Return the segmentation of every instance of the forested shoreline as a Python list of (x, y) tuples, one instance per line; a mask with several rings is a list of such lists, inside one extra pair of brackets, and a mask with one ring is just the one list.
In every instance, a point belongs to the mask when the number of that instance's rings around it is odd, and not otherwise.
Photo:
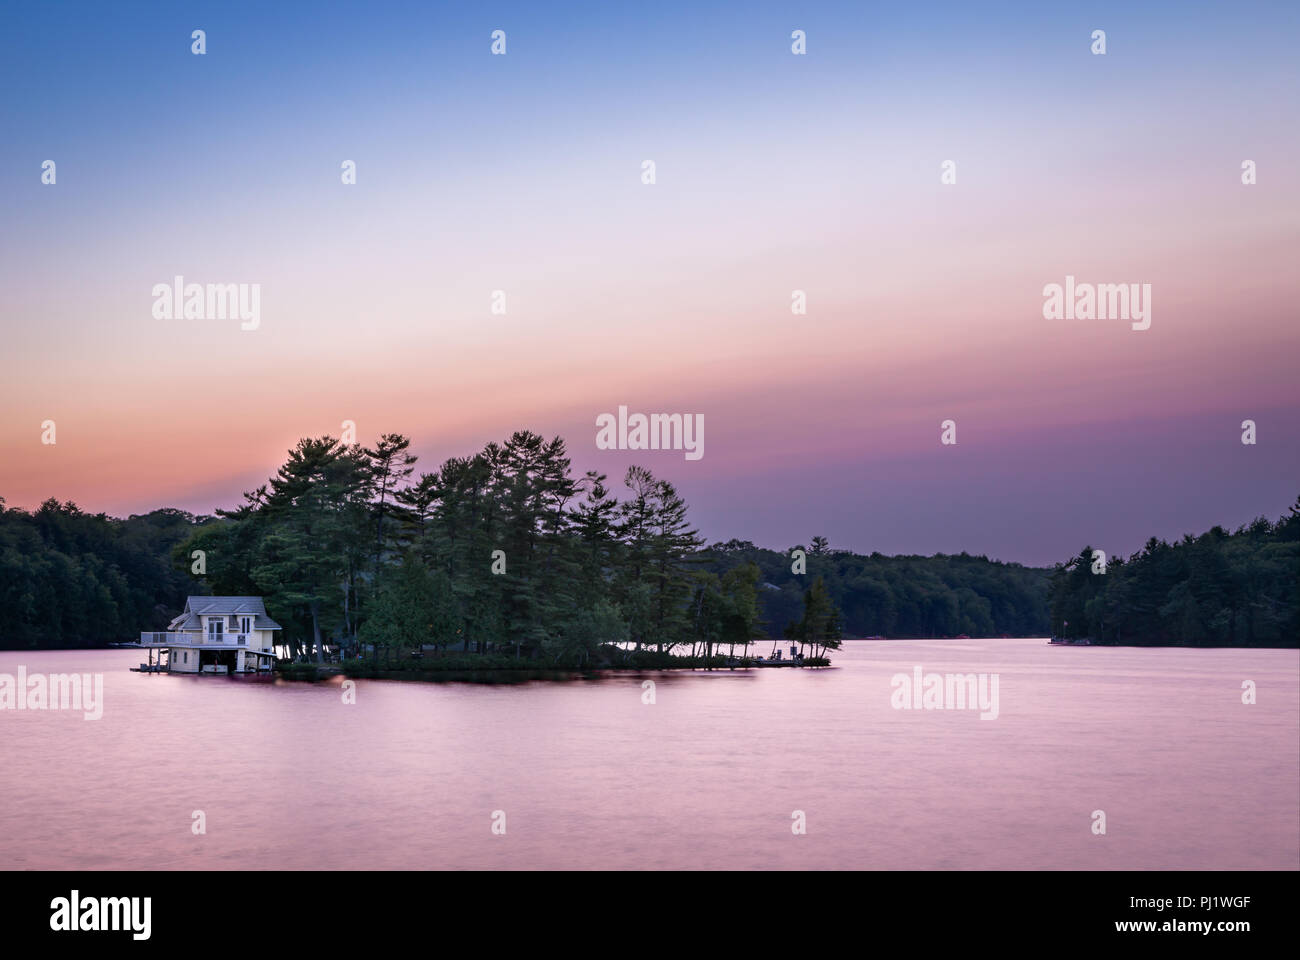
[(319, 661), (328, 647), (349, 656), (422, 647), (578, 667), (595, 665), (611, 647), (704, 657), (743, 652), (782, 637), (813, 655), (836, 648), (841, 637), (1042, 636), (1051, 630), (1111, 643), (1296, 645), (1300, 636), (1300, 524), (1296, 509), (1275, 524), (1262, 519), (1232, 535), (1219, 528), (1172, 545), (1154, 539), (1133, 559), (1112, 561), (1104, 575), (1091, 572), (1092, 548), (1056, 568), (1033, 568), (972, 555), (886, 556), (833, 549), (824, 536), (779, 552), (737, 540), (706, 545), (688, 520), (686, 503), (672, 484), (635, 465), (616, 484), (595, 471), (574, 477), (563, 439), (522, 432), (418, 475), (408, 437), (388, 433), (371, 449), (326, 437), (301, 440), (269, 482), (246, 494), (239, 508), (198, 516), (170, 508), (118, 520), (51, 499), (32, 512), (0, 506), (0, 649), (102, 646), (166, 627), (189, 594), (261, 595), (296, 657)]
[(1053, 571), (1049, 588), (1051, 624), (1058, 634), (1067, 638), (1087, 638), (1098, 644), (1209, 646), (1300, 646), (1300, 496), (1287, 514), (1274, 523), (1261, 517), (1231, 533), (1219, 525), (1198, 536), (1188, 535), (1173, 544), (1152, 538), (1133, 556), (1103, 561), (1090, 546)]

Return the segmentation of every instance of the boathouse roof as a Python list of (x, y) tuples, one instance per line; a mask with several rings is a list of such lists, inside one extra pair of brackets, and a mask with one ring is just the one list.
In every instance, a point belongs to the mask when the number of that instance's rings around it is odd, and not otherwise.
[(247, 596), (189, 596), (186, 601), (184, 612), (171, 623), (169, 630), (200, 630), (202, 616), (252, 616), (254, 620), (253, 629), (262, 630), (278, 630), (282, 627), (268, 616), (262, 598)]

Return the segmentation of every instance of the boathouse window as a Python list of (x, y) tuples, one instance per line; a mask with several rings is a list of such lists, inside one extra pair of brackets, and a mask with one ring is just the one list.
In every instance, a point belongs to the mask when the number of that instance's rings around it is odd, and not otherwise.
[(224, 618), (214, 618), (209, 620), (208, 625), (208, 630), (209, 638), (219, 641), (223, 638), (224, 630)]
[(242, 617), (240, 620), (240, 632), (245, 635), (251, 632), (251, 622), (249, 617)]

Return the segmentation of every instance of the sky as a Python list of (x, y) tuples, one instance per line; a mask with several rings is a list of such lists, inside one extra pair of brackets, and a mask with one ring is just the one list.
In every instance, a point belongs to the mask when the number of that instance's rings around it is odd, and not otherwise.
[[(1281, 515), (1300, 493), (1300, 109), (1300, 9), (1293, 3), (1182, 4), (861, 4), (274, 4), (5, 5), (0, 19), (0, 497), (26, 509), (51, 496), (121, 517), (168, 505), (207, 514), (267, 480), (299, 438), (356, 429), (359, 442), (406, 433), (425, 470), (522, 429), (566, 437), (575, 472), (599, 468), (619, 486), (628, 464), (641, 463), (678, 486), (702, 535), (782, 549), (824, 534), (834, 547), (888, 553), (968, 552), (1039, 565), (1066, 559), (1087, 544), (1126, 556), (1146, 542)], [(597, 448), (597, 416), (630, 411), (704, 416), (705, 455)], [(1150, 329), (1119, 319), (1045, 319), (1044, 287), (1064, 280), (1151, 284)], [(153, 289), (179, 276), (197, 284), (258, 284), (261, 308), (256, 330), (228, 318), (159, 319)], [(1106, 31), (1106, 54), (1093, 54), (1093, 30)], [(492, 54), (493, 30), (506, 33), (506, 54)], [(806, 54), (792, 53), (792, 31), (805, 31)], [(206, 53), (192, 53), (193, 30), (205, 30)], [(791, 312), (794, 290), (806, 294), (807, 314)], [(1243, 420), (1255, 421), (1255, 444), (1242, 444)], [(941, 443), (944, 420), (954, 421), (956, 443)]]

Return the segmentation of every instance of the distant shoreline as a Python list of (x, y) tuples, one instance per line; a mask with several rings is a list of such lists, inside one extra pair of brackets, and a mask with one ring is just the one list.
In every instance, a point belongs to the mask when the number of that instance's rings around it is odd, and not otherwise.
[[(1064, 646), (1139, 649), (1164, 648), (1199, 650), (1224, 649), (1239, 650), (1286, 649), (1300, 649), (1300, 637), (1293, 642), (1250, 646), (1221, 644), (1198, 645), (1175, 643), (1111, 643), (1094, 641), (1090, 643), (1061, 643), (1054, 646)], [(960, 640), (984, 641), (997, 640), (1041, 640), (1046, 646), (1051, 637), (951, 637), (934, 636), (930, 637), (878, 637), (842, 638), (843, 643), (867, 643)], [(79, 651), (141, 650), (144, 649), (131, 644), (115, 646), (105, 645), (79, 646), (0, 647), (0, 653)], [(599, 669), (638, 669), (634, 667), (600, 667)], [(698, 669), (694, 667), (666, 667), (663, 669)]]

